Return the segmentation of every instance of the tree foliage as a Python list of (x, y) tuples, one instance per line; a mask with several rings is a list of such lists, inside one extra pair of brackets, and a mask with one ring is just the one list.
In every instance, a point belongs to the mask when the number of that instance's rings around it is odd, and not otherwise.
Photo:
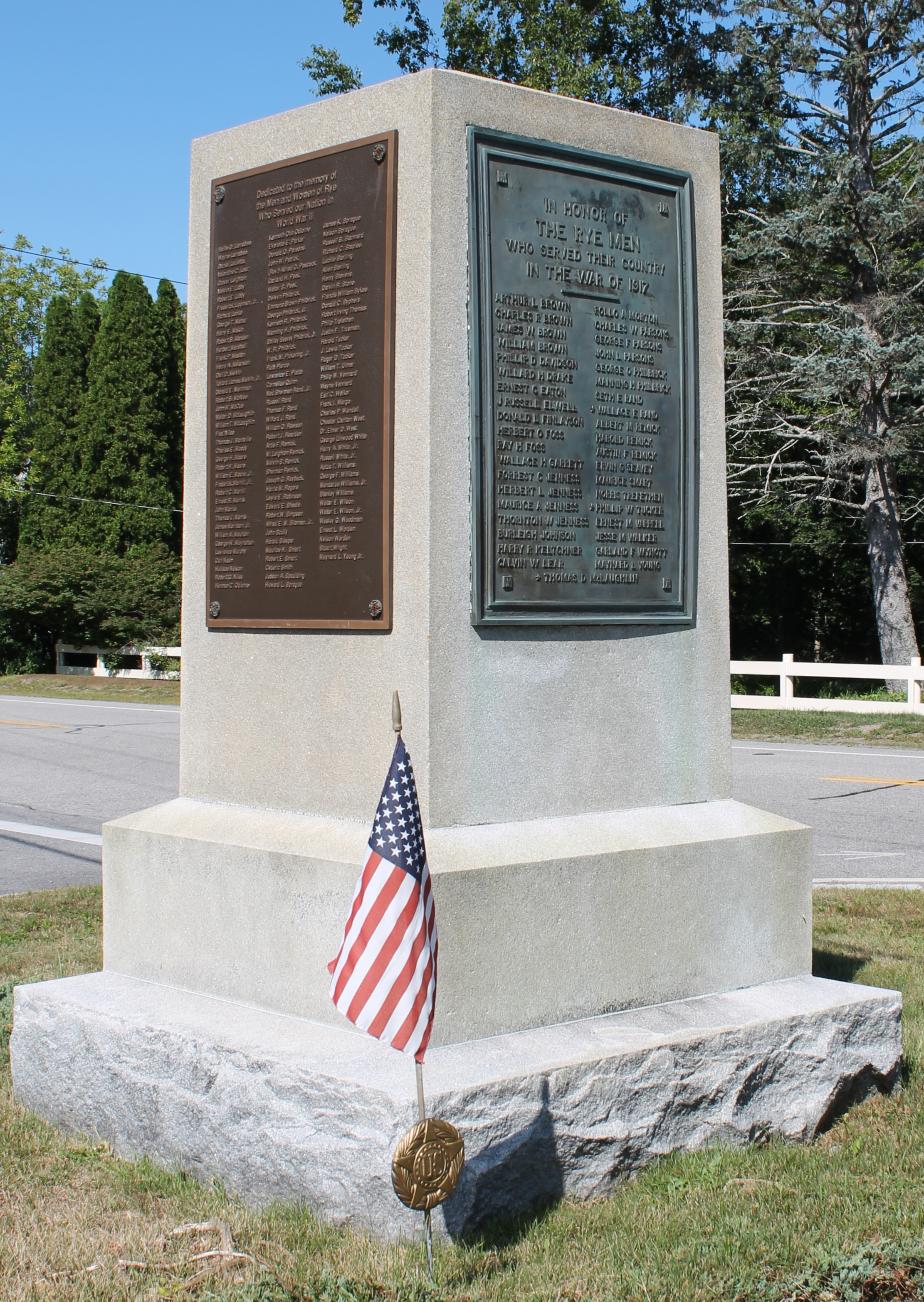
[(161, 282), (155, 303), (139, 277), (118, 272), (104, 301), (93, 294), (102, 277), (97, 267), (83, 272), (46, 254), (28, 263), (26, 241), (19, 240), (18, 253), (0, 263), (0, 503), (7, 528), (0, 570), (0, 661), (8, 668), (54, 668), (54, 642), (59, 639), (118, 647), (127, 643), (176, 638), (179, 613), (179, 519), (184, 396), (185, 310), (169, 281)]
[(154, 547), (123, 557), (72, 544), (47, 550), (25, 550), (14, 563), (0, 568), (0, 666), (6, 672), (25, 670), (54, 671), (56, 641), (115, 647), (173, 640), (177, 637), (180, 588), (179, 561), (163, 547)]
[(772, 652), (792, 652), (798, 661), (876, 661), (878, 649), (875, 626), (869, 615), (871, 599), (870, 572), (860, 533), (851, 528), (839, 515), (821, 504), (809, 503), (794, 512), (782, 498), (771, 498), (737, 521), (731, 551), (730, 580), (731, 644), (735, 658), (766, 659)]
[(120, 271), (113, 279), (102, 321), (89, 360), (86, 396), (81, 409), (78, 434), (83, 494), (92, 501), (75, 514), (80, 541), (87, 547), (118, 554), (155, 544), (172, 545), (176, 531), (174, 513), (177, 496), (175, 477), (178, 431), (171, 424), (170, 395), (166, 361), (166, 308), (158, 314), (141, 277)]
[[(667, 0), (444, 0), (438, 23), (428, 20), (418, 0), (373, 0), (372, 7), (398, 16), (374, 38), (406, 71), (442, 66), (717, 129), (722, 133), (728, 287), (733, 531), (748, 542), (761, 527), (796, 549), (782, 568), (810, 590), (815, 650), (835, 634), (819, 585), (837, 557), (843, 581), (857, 582), (856, 541), (866, 538), (870, 569), (861, 586), (871, 595), (881, 652), (885, 662), (907, 659), (917, 648), (902, 537), (901, 492), (913, 486), (924, 394), (922, 302), (922, 109), (924, 14), (920, 0), (711, 0), (691, 6)], [(733, 552), (733, 591), (741, 601), (742, 575), (763, 573), (765, 599), (780, 565), (780, 548), (759, 564), (742, 549)], [(337, 55), (315, 47), (308, 71), (327, 74), (327, 91), (337, 88)], [(363, 0), (344, 0), (344, 20), (354, 26), (363, 15)]]
[[(790, 160), (774, 151), (787, 101), (781, 78), (763, 60), (756, 76), (749, 55), (736, 49), (734, 24), (728, 21), (728, 0), (706, 0), (690, 5), (664, 0), (445, 0), (438, 26), (426, 17), (418, 0), (373, 0), (372, 9), (401, 12), (398, 20), (376, 32), (375, 43), (393, 55), (402, 71), (411, 72), (430, 66), (444, 67), (677, 121), (686, 121), (722, 130), (724, 175), (728, 192), (741, 196), (768, 192)], [(358, 71), (345, 65), (336, 50), (316, 45), (301, 64), (323, 95), (359, 86)], [(344, 21), (354, 27), (363, 17), (363, 0), (343, 0)]]
[(79, 418), (86, 392), (89, 357), (99, 328), (100, 316), (96, 300), (86, 292), (74, 303), (62, 293), (51, 300), (46, 313), (43, 344), (34, 368), (31, 453), (19, 526), (19, 546), (39, 548), (74, 539), (74, 506), (70, 497), (83, 489), (78, 436)]
[[(156, 347), (155, 364), (163, 369), (166, 389), (167, 477), (172, 491), (174, 508), (182, 507), (185, 388), (186, 311), (171, 281), (161, 279), (158, 284), (154, 308)], [(172, 547), (179, 552), (181, 541), (181, 516), (177, 510), (173, 517)]]
[(756, 68), (767, 67), (792, 87), (781, 141), (799, 160), (790, 182), (767, 204), (742, 211), (732, 225), (727, 274), (732, 491), (748, 506), (777, 495), (794, 507), (809, 501), (839, 507), (863, 522), (867, 539), (874, 611), (883, 663), (905, 662), (918, 651), (903, 544), (899, 490), (901, 467), (924, 435), (924, 150), (912, 131), (924, 102), (924, 22), (919, 5), (902, 0), (838, 0), (820, 7), (801, 0), (758, 6), (748, 1), (736, 38)]
[[(374, 9), (401, 10), (400, 20), (376, 33), (375, 42), (393, 55), (402, 71), (411, 72), (430, 66), (440, 66), (603, 103), (682, 119), (694, 109), (693, 95), (708, 85), (715, 85), (719, 70), (712, 56), (719, 37), (715, 24), (721, 3), (708, 1), (689, 9), (661, 0), (650, 3), (636, 0), (446, 0), (438, 31), (425, 16), (417, 0), (373, 0)], [(337, 52), (316, 45), (303, 65), (323, 93), (353, 88), (359, 81), (355, 70), (345, 68)], [(344, 21), (354, 26), (362, 16), (362, 0), (344, 0)]]
[(0, 562), (15, 552), (18, 517), (17, 497), (31, 452), (33, 423), (34, 368), (42, 343), (47, 306), (54, 297), (62, 296), (74, 304), (82, 293), (97, 291), (103, 280), (102, 263), (95, 263), (85, 269), (75, 265), (64, 248), (56, 255), (45, 246), (35, 254), (29, 241), (21, 234), (13, 240), (13, 250), (0, 249)]
[(362, 81), (360, 70), (345, 63), (335, 49), (316, 44), (299, 65), (309, 76), (316, 86), (318, 93), (323, 96), (347, 92), (361, 87)]

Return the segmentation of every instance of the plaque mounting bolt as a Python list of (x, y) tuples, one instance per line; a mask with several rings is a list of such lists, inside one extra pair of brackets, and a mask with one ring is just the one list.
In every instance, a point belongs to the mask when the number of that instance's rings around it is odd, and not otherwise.
[(382, 616), (384, 607), (382, 601), (378, 599), (374, 599), (368, 603), (368, 612), (372, 619), (378, 619)]
[(215, 189), (214, 196), (214, 201), (216, 205), (220, 205), (223, 201), (226, 195), (226, 188), (224, 185), (220, 185)]
[(384, 160), (386, 156), (386, 148), (385, 144), (380, 142), (373, 147), (372, 156), (376, 164), (381, 164)]
[(209, 616), (212, 618), (219, 618), (221, 611), (221, 606), (219, 601), (212, 601), (209, 606)]

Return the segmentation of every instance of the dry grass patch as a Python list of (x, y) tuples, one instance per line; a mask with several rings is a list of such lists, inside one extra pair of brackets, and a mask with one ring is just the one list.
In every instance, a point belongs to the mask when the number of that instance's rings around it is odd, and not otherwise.
[(89, 701), (114, 701), (118, 702), (178, 705), (180, 701), (180, 684), (179, 680), (129, 679), (75, 675), (40, 674), (0, 676), (0, 695), (56, 698)]
[(893, 715), (857, 714), (846, 712), (816, 712), (808, 710), (755, 710), (733, 709), (731, 713), (733, 739), (786, 742), (801, 740), (871, 746), (884, 745), (918, 748), (924, 747), (924, 715)]

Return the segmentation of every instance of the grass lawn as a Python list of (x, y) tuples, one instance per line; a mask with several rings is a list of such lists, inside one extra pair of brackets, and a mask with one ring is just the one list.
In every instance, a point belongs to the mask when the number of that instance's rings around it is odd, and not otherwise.
[(767, 741), (815, 741), (823, 743), (848, 743), (865, 746), (884, 745), (918, 748), (924, 747), (924, 715), (886, 715), (790, 710), (754, 710), (734, 709), (731, 713), (733, 738)]
[[(591, 1204), (566, 1203), (473, 1245), (437, 1247), (437, 1289), (431, 1290), (422, 1276), (420, 1245), (384, 1246), (345, 1232), (321, 1228), (305, 1210), (278, 1208), (255, 1214), (214, 1188), (113, 1157), (105, 1145), (63, 1136), (20, 1110), (10, 1097), (7, 1046), (13, 984), (91, 969), (99, 965), (99, 891), (80, 889), (0, 898), (0, 1295), (4, 1302), (195, 1298), (218, 1302), (411, 1302), (430, 1299), (562, 1302), (784, 1298), (794, 1302), (915, 1298), (924, 1237), (924, 892), (827, 892), (816, 901), (816, 943), (822, 972), (904, 991), (907, 1083), (902, 1093), (861, 1104), (814, 1145), (710, 1150), (663, 1160), (607, 1198)], [(850, 1259), (859, 1247), (894, 1240), (900, 1247), (884, 1251), (889, 1288), (838, 1291), (830, 1280), (849, 1274)], [(787, 1284), (824, 1254), (833, 1254), (823, 1285)], [(872, 1267), (861, 1261), (853, 1272), (867, 1278)]]
[(180, 701), (180, 682), (176, 680), (128, 679), (74, 675), (38, 674), (0, 676), (0, 695), (32, 696), (93, 701), (114, 701), (118, 702), (178, 705)]

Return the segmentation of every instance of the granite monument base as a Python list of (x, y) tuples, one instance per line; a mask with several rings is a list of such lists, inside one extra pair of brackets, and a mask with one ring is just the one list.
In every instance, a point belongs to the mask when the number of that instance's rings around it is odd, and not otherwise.
[[(473, 826), (429, 827), (427, 841), (441, 941), (435, 1046), (802, 975), (811, 967), (811, 909), (808, 829), (732, 799)], [(181, 798), (107, 824), (104, 830), (104, 952), (107, 971), (233, 999), (339, 1026), (342, 1019), (330, 1000), (326, 964), (337, 948), (367, 842), (369, 824)]]
[[(457, 1193), (433, 1215), (437, 1232), (462, 1237), (489, 1220), (568, 1197), (593, 1198), (661, 1154), (713, 1144), (740, 1144), (775, 1135), (807, 1141), (851, 1103), (896, 1083), (901, 1051), (899, 994), (890, 991), (801, 976), (742, 989), (432, 1049), (424, 1069), (429, 1111), (455, 1123), (465, 1137), (467, 1161)], [(420, 1218), (397, 1202), (390, 1185), (390, 1156), (399, 1137), (416, 1119), (414, 1062), (357, 1032), (105, 972), (17, 988), (11, 1052), (18, 1099), (58, 1126), (103, 1138), (122, 1156), (144, 1155), (204, 1179), (216, 1178), (253, 1205), (278, 1200), (307, 1204), (325, 1219), (392, 1237), (419, 1234)]]

